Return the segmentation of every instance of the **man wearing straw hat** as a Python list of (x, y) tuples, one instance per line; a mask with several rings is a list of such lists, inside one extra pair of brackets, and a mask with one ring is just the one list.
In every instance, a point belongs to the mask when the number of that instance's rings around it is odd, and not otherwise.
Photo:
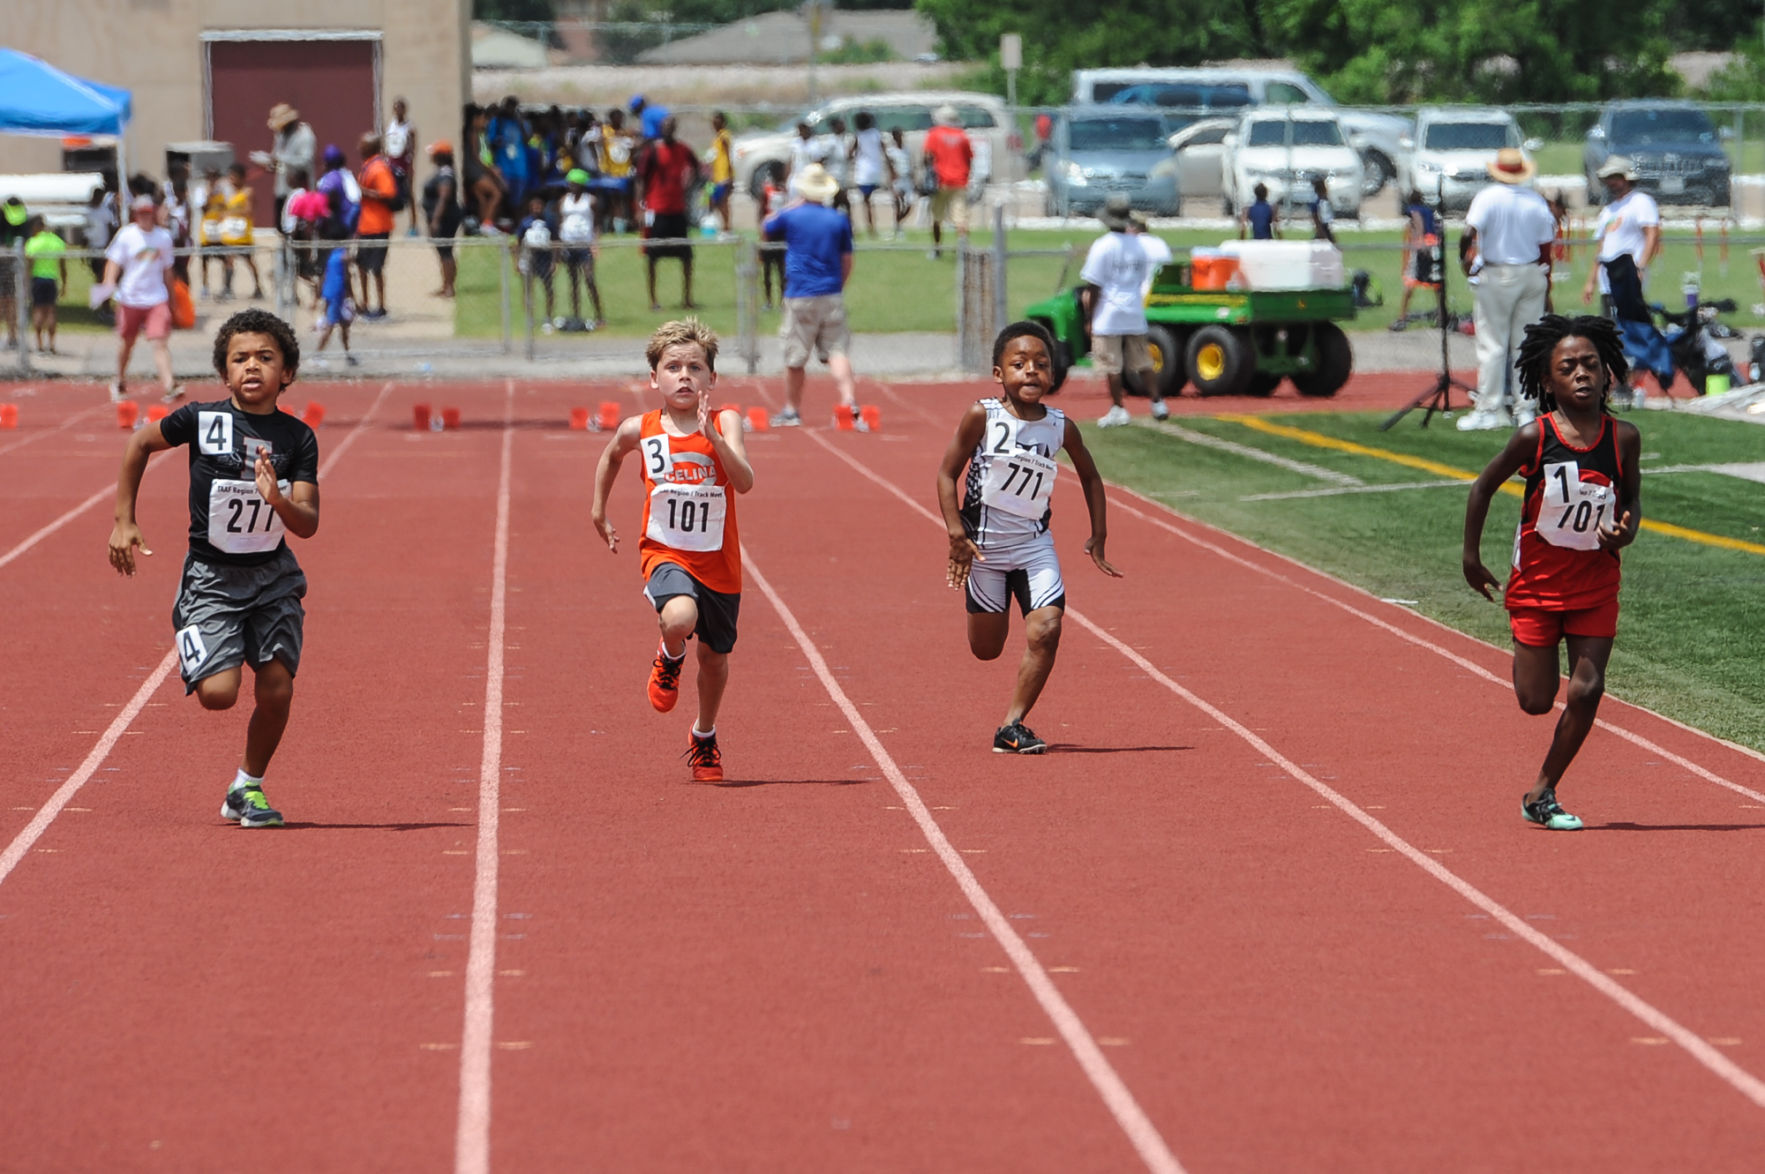
[(301, 120), (297, 109), (286, 103), (278, 103), (270, 109), (267, 125), (276, 135), (272, 152), (253, 152), (251, 158), (257, 165), (273, 170), (275, 215), (276, 223), (280, 224), (283, 206), (290, 192), (289, 177), (295, 169), (305, 169), (310, 176), (313, 172), (316, 149), (316, 138), (310, 126)]
[[(1514, 365), (1526, 326), (1546, 313), (1555, 218), (1544, 198), (1528, 186), (1537, 168), (1518, 148), (1503, 148), (1486, 167), (1493, 181), (1474, 196), (1466, 216), (1466, 236), (1482, 267), (1473, 295), (1479, 380), (1474, 409), (1457, 421), (1459, 431), (1507, 428), (1526, 423), (1536, 416), (1536, 402), (1510, 397), (1509, 386), (1517, 386)], [(1471, 254), (1466, 253), (1467, 273)]]
[(1146, 222), (1136, 215), (1126, 194), (1111, 194), (1097, 215), (1109, 231), (1092, 244), (1081, 270), (1080, 306), (1091, 335), (1091, 351), (1094, 367), (1106, 375), (1112, 406), (1099, 421), (1099, 427), (1123, 426), (1132, 422), (1124, 404), (1124, 370), (1135, 370), (1151, 398), (1151, 415), (1158, 420), (1167, 419), (1169, 412), (1156, 377), (1150, 348), (1149, 327), (1144, 308), (1145, 294), (1159, 268), (1173, 259), (1169, 247), (1159, 238), (1146, 233)]
[(761, 228), (765, 239), (785, 241), (784, 315), (779, 332), (787, 374), (786, 407), (771, 418), (774, 427), (800, 427), (806, 365), (812, 349), (833, 374), (842, 409), (849, 412), (856, 430), (868, 431), (856, 405), (854, 379), (848, 351), (851, 342), (842, 292), (853, 265), (853, 234), (850, 220), (832, 207), (841, 185), (820, 163), (808, 163), (794, 179), (798, 199), (767, 219)]

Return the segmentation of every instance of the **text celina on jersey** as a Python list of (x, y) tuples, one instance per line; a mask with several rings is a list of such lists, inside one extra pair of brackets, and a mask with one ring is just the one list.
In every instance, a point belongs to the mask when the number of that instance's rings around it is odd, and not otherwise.
[(961, 514), (967, 534), (983, 552), (1001, 550), (1045, 538), (1051, 513), (1050, 503), (1059, 468), (1057, 456), (1063, 446), (1066, 417), (1060, 409), (1048, 408), (1042, 420), (1023, 420), (1011, 413), (1002, 399), (990, 398), (979, 401), (986, 414), (982, 437), (969, 461)]

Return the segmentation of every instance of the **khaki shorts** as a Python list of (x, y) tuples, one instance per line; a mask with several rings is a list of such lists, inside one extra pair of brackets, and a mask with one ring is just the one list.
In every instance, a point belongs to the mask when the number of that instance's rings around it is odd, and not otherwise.
[(1121, 374), (1124, 369), (1139, 371), (1152, 370), (1153, 364), (1146, 334), (1129, 335), (1094, 335), (1091, 354), (1094, 369), (1106, 375)]
[(784, 314), (778, 335), (783, 343), (783, 360), (787, 369), (806, 367), (811, 350), (825, 364), (830, 355), (847, 353), (850, 343), (850, 336), (842, 294), (784, 299)]
[(968, 226), (968, 205), (966, 188), (948, 187), (940, 186), (931, 199), (931, 218), (934, 223), (951, 223), (959, 230), (966, 230)]

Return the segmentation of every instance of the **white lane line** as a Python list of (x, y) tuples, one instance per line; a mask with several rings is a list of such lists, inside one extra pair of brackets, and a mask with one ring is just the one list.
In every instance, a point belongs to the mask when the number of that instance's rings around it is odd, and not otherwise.
[[(56, 791), (0, 856), (0, 884), (4, 881), (80, 789), (90, 779), (147, 703), (148, 699), (166, 679), (176, 662), (176, 649), (168, 653), (106, 729), (80, 766)], [(320, 476), (325, 477), (336, 462), (354, 441), (392, 385), (388, 382), (363, 418), (321, 467)]]
[(457, 1174), (486, 1174), (490, 1167), (491, 1065), (498, 894), (498, 851), (507, 581), (512, 465), (514, 382), (507, 381), (496, 514), (484, 708), (481, 723), (483, 734), (473, 904), (465, 983), (455, 1167)]
[(1340, 486), (1359, 486), (1365, 483), (1354, 476), (1321, 466), (1280, 456), (1259, 448), (1227, 440), (1181, 426), (1169, 421), (1160, 422), (1136, 417), (1134, 423), (1138, 426), (1172, 436), (1194, 445), (1214, 449), (1281, 468)]
[[(1405, 840), (1378, 819), (1314, 777), (1244, 725), (1175, 682), (1144, 657), (1080, 613), (1069, 609), (1067, 615), (1136, 665), (1148, 676), (1243, 740), (1285, 772), (1355, 820), (1384, 843), (1501, 924), (1513, 935), (1545, 954), (1659, 1034), (1674, 1041), (1698, 1063), (1760, 1108), (1765, 1108), (1765, 1083), (1733, 1062), (1698, 1035), (1606, 975), (1599, 968), (1537, 930), (1532, 925)], [(812, 433), (811, 438), (940, 528), (943, 521), (884, 477)], [(1440, 653), (1485, 675), (1484, 671), (1440, 648)], [(1228, 554), (1235, 563), (1245, 561)]]
[(1093, 1036), (1066, 1001), (1042, 965), (963, 860), (904, 774), (830, 671), (819, 650), (744, 546), (742, 552), (744, 571), (760, 587), (803, 652), (827, 693), (836, 703), (965, 897), (1017, 970), (1148, 1169), (1163, 1174), (1180, 1174), (1182, 1168), (1157, 1130), (1103, 1054)]
[[(1398, 638), (1441, 657), (1504, 690), (1512, 689), (1510, 680), (1465, 657), (1338, 598), (1256, 562), (1119, 500), (1120, 495), (1128, 495), (1164, 511), (1166, 507), (1133, 491), (1112, 485), (1118, 496), (1114, 504), (1130, 514), (1219, 557), (1305, 593)], [(1699, 778), (1765, 804), (1765, 794), (1731, 780), (1632, 731), (1616, 725), (1606, 718), (1597, 718), (1596, 725), (1676, 765)], [(1178, 515), (1186, 524), (1211, 530), (1244, 545), (1370, 600), (1375, 598), (1361, 588), (1241, 538)], [(1754, 759), (1765, 762), (1765, 756), (1750, 748), (1718, 737), (1650, 711), (1644, 711), (1674, 727)], [(1469, 640), (1474, 639), (1407, 608), (1405, 614), (1450, 634)]]
[(54, 428), (43, 432), (31, 434), (0, 447), (0, 455), (14, 451), (59, 432), (64, 431), (83, 421), (87, 417), (101, 410), (102, 405), (80, 411), (69, 417)]

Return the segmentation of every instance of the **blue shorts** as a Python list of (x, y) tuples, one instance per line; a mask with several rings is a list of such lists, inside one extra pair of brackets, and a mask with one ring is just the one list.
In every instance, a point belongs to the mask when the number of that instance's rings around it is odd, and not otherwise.
[(733, 187), (733, 182), (726, 182), (713, 185), (711, 192), (710, 200), (713, 205), (719, 204), (728, 197)]

